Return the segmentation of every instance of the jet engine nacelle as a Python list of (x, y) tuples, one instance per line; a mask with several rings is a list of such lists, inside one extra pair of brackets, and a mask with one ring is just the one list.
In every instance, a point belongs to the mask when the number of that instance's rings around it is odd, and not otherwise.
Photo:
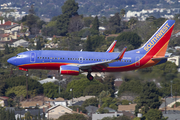
[(79, 67), (75, 66), (63, 65), (64, 66), (60, 66), (60, 74), (65, 75), (79, 75)]

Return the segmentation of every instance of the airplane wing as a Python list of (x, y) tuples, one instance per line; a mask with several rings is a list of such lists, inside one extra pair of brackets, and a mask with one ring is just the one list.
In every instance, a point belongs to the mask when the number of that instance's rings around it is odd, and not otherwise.
[(117, 57), (117, 58), (111, 60), (107, 60), (105, 61), (92, 63), (86, 64), (80, 64), (77, 66), (81, 69), (86, 69), (92, 66), (99, 65), (109, 66), (108, 65), (108, 63), (110, 63), (114, 62), (118, 60), (121, 60), (122, 59), (127, 48), (125, 47), (120, 53)]
[(113, 52), (114, 49), (117, 41), (116, 39), (110, 46), (107, 50), (106, 52), (110, 53)]

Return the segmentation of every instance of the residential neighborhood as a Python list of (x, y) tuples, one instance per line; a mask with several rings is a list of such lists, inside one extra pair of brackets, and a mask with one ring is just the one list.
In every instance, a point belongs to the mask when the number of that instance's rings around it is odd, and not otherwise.
[[(141, 1), (137, 3), (130, 1), (120, 1), (123, 4), (118, 7), (119, 1), (112, 1), (112, 4), (107, 1), (97, 3), (91, 0), (86, 1), (76, 0), (53, 1), (41, 0), (37, 2), (27, 1), (17, 3), (8, 1), (0, 2), (0, 94), (0, 120), (67, 120), (71, 119), (86, 120), (165, 120), (180, 120), (180, 40), (180, 12), (178, 6), (180, 2), (179, 0), (174, 1), (170, 0), (160, 1), (153, 1), (153, 5), (145, 0), (143, 9)], [(137, 49), (145, 44), (147, 40), (151, 38), (155, 31), (168, 19), (174, 19), (175, 23), (170, 40), (168, 43), (166, 53), (162, 61), (156, 61), (157, 65), (150, 67), (131, 71), (119, 72), (102, 72), (99, 67), (99, 71), (92, 73), (94, 80), (90, 81), (87, 78), (88, 71), (86, 71), (76, 76), (60, 74), (60, 70), (49, 70), (33, 69), (25, 70), (8, 63), (7, 60), (14, 56), (18, 56), (19, 53), (27, 51), (59, 50), (64, 51), (78, 51), (82, 52), (86, 51), (105, 52), (114, 40), (117, 40), (116, 46), (113, 52), (119, 53), (127, 45), (127, 51)], [(44, 7), (49, 5), (49, 9)], [(148, 7), (147, 3), (152, 6)], [(95, 5), (91, 8), (88, 6)], [(174, 6), (170, 8), (167, 6)]]

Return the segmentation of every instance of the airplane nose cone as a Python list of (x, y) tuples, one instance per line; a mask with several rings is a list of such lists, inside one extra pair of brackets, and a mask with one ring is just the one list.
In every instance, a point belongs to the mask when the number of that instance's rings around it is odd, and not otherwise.
[(15, 61), (14, 58), (10, 58), (6, 61), (9, 63), (13, 65), (14, 65)]

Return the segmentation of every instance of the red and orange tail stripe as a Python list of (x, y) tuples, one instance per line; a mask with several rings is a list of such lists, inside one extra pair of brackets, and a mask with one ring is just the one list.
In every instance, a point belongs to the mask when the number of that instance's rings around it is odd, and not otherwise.
[(113, 52), (114, 49), (117, 41), (116, 39), (110, 46), (107, 50), (106, 52), (110, 53)]

